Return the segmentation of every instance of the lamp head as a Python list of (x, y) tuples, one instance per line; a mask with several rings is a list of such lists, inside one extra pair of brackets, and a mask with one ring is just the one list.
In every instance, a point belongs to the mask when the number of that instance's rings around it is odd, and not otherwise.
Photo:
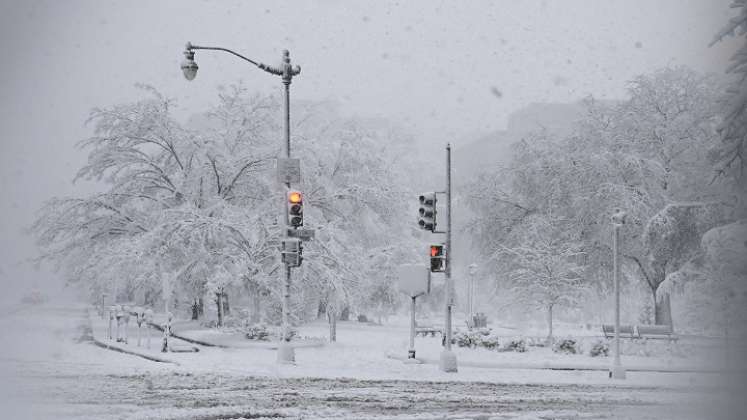
[(625, 223), (626, 216), (626, 212), (619, 209), (616, 209), (614, 214), (611, 217), (613, 225), (614, 224), (618, 226), (624, 225)]
[(187, 49), (184, 51), (185, 59), (181, 64), (181, 68), (187, 80), (193, 80), (195, 77), (198, 69), (198, 65), (194, 60), (194, 51), (190, 48), (191, 44), (187, 43)]

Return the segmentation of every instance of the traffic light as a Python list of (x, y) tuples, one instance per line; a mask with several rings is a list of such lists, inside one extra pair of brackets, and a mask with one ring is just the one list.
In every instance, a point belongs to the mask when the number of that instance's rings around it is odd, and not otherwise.
[(301, 193), (297, 191), (289, 191), (287, 196), (288, 200), (288, 205), (287, 209), (288, 213), (288, 223), (290, 227), (297, 228), (303, 225), (303, 197)]
[(419, 196), (420, 207), (419, 210), (419, 218), (418, 223), (421, 229), (428, 230), (433, 232), (436, 228), (436, 192), (428, 192)]
[(281, 258), (282, 262), (291, 267), (299, 267), (303, 261), (302, 254), (303, 248), (300, 240), (296, 238), (285, 238), (282, 240), (281, 251)]
[(430, 272), (444, 272), (445, 270), (446, 262), (443, 245), (430, 245)]

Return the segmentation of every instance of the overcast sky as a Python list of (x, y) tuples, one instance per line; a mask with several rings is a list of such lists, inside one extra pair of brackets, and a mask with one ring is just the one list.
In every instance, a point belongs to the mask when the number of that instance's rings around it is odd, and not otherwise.
[(51, 195), (71, 195), (82, 190), (70, 182), (85, 156), (74, 148), (75, 142), (91, 134), (83, 124), (91, 108), (135, 100), (143, 95), (133, 85), (146, 82), (177, 101), (181, 119), (215, 102), (216, 86), (240, 82), (263, 93), (280, 93), (280, 81), (224, 53), (198, 51), (196, 59), (201, 68), (193, 82), (186, 82), (179, 68), (185, 43), (228, 47), (262, 62), (276, 64), (284, 47), (290, 50), (292, 60), (304, 69), (292, 85), (292, 97), (313, 100), (337, 100), (351, 114), (382, 116), (406, 123), (422, 143), (451, 141), (459, 145), (482, 134), (504, 128), (508, 114), (532, 102), (571, 102), (591, 94), (603, 98), (623, 98), (626, 79), (661, 67), (684, 64), (701, 71), (722, 72), (734, 40), (708, 49), (707, 44), (731, 15), (729, 0), (505, 1), (291, 1), (1, 1), (0, 46), (2, 65), (0, 112), (0, 280), (31, 285), (36, 281), (21, 261), (34, 252), (31, 241), (19, 232), (33, 220), (33, 214)]

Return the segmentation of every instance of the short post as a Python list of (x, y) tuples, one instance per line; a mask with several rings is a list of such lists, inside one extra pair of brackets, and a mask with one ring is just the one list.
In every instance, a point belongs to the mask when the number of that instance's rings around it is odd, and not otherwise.
[(147, 348), (150, 349), (151, 347), (151, 324), (153, 321), (153, 313), (152, 309), (147, 309), (144, 314), (145, 321), (146, 325), (146, 335), (147, 333), (146, 344)]
[(610, 378), (619, 379), (625, 379), (626, 375), (625, 368), (621, 365), (620, 352), (620, 285), (619, 248), (619, 229), (624, 224), (626, 213), (618, 209), (612, 217), (613, 229), (613, 273), (615, 296), (615, 313), (614, 348), (615, 346), (614, 362), (609, 374)]
[(122, 306), (120, 305), (116, 305), (116, 323), (117, 327), (116, 332), (116, 341), (121, 343), (122, 339), (122, 330), (121, 325), (123, 321), (123, 313)]
[(430, 273), (429, 269), (422, 265), (405, 264), (399, 266), (398, 281), (400, 290), (408, 295), (411, 301), (410, 310), (410, 322), (409, 341), (408, 356), (404, 363), (423, 363), (415, 357), (416, 353), (415, 348), (416, 324), (415, 315), (416, 317), (416, 298), (430, 292)]
[(411, 308), (410, 331), (410, 337), (408, 355), (408, 359), (415, 359), (415, 337), (416, 331), (415, 333), (416, 325), (415, 319), (416, 307), (416, 296), (411, 296)]
[(123, 322), (124, 326), (123, 331), (123, 341), (126, 345), (128, 342), (128, 329), (130, 317), (130, 309), (128, 306), (124, 306), (123, 309)]
[(171, 325), (172, 315), (170, 312), (166, 314), (167, 320), (163, 326), (163, 339), (161, 352), (169, 352), (169, 338), (171, 331)]
[(116, 311), (116, 306), (113, 305), (109, 307), (109, 322), (107, 331), (108, 339), (113, 339), (113, 333), (114, 327), (113, 325), (115, 321)]
[(141, 328), (143, 321), (143, 308), (139, 307), (135, 309), (136, 316), (137, 330), (137, 346), (140, 347), (141, 345)]

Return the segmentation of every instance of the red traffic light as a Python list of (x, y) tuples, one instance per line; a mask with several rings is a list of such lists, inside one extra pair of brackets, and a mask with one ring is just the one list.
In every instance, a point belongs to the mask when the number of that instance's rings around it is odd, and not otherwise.
[(431, 257), (437, 257), (442, 255), (443, 247), (442, 245), (431, 245), (430, 249), (430, 253)]
[(302, 196), (301, 192), (293, 191), (288, 194), (288, 200), (290, 203), (297, 204), (302, 202)]

